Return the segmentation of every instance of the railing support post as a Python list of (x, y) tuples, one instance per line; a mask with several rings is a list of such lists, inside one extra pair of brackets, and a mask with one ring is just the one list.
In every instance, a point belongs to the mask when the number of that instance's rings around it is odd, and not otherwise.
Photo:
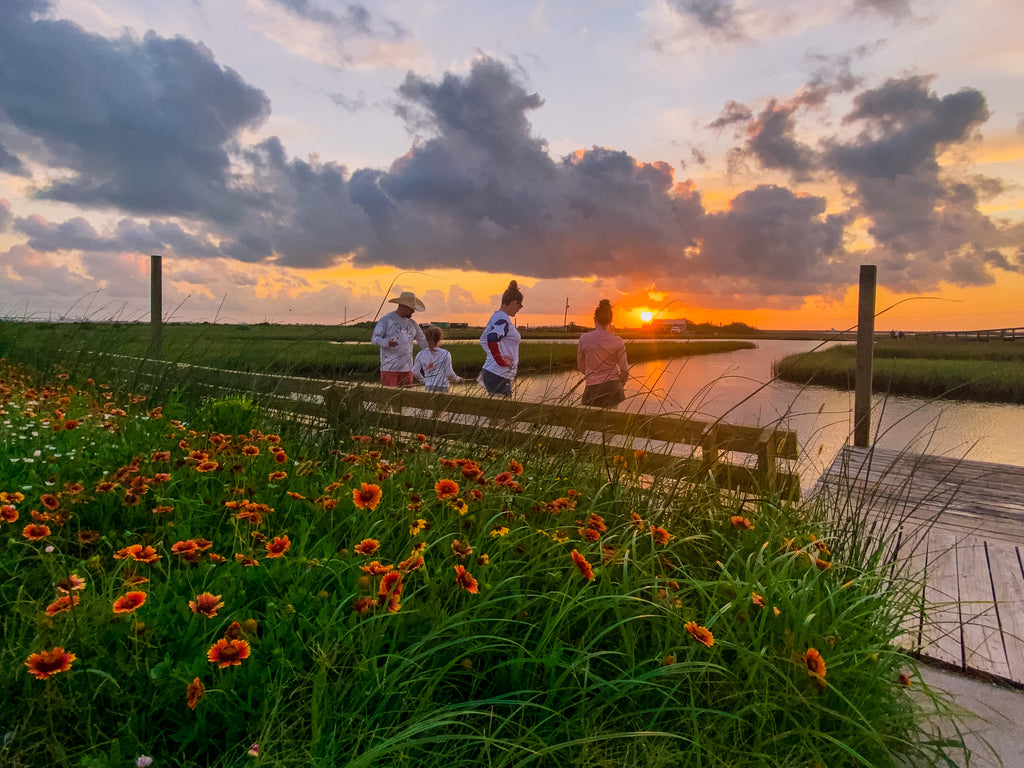
[(151, 308), (150, 312), (151, 328), (151, 357), (161, 359), (163, 355), (162, 350), (162, 257), (158, 255), (151, 255)]
[(858, 326), (856, 360), (854, 418), (854, 446), (859, 447), (868, 447), (870, 440), (873, 360), (874, 322), (877, 270), (876, 265), (861, 265), (859, 281)]

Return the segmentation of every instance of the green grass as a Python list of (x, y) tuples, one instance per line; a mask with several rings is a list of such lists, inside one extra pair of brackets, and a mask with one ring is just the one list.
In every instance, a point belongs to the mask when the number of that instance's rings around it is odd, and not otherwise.
[[(725, 766), (878, 766), (943, 764), (944, 745), (928, 742), (921, 706), (898, 681), (901, 672), (918, 682), (913, 661), (893, 647), (903, 614), (918, 599), (912, 584), (892, 582), (856, 527), (833, 535), (828, 509), (762, 498), (745, 501), (690, 482), (668, 488), (646, 484), (635, 466), (605, 465), (567, 453), (551, 459), (527, 445), (500, 454), (480, 446), (435, 444), (427, 437), (379, 435), (371, 423), (354, 425), (338, 446), (320, 436), (286, 430), (278, 437), (244, 398), (192, 406), (173, 398), (159, 406), (119, 390), (117, 382), (79, 381), (8, 364), (0, 372), (0, 483), (6, 522), (0, 524), (0, 763), (6, 766), (122, 766), (138, 755), (152, 755), (160, 766)], [(36, 680), (25, 666), (31, 655), (56, 648), (77, 656), (67, 670)], [(248, 643), (251, 656), (221, 669), (206, 656), (226, 635)], [(71, 610), (53, 611), (59, 585), (74, 573), (86, 582)], [(188, 607), (202, 592), (219, 596), (216, 616), (198, 615)], [(145, 592), (145, 603), (129, 613), (114, 613), (115, 601), (132, 590)], [(154, 562), (135, 562), (125, 551), (134, 544), (153, 548)], [(401, 573), (401, 591), (381, 592), (386, 568)], [(206, 689), (193, 711), (186, 704), (186, 690), (197, 679)], [(824, 676), (812, 674), (805, 659), (813, 648), (825, 662)], [(461, 566), (477, 581), (475, 592), (457, 575)], [(270, 550), (286, 536), (290, 546), (279, 558)]]
[[(291, 326), (273, 325), (171, 324), (164, 326), (162, 337), (162, 359), (234, 370), (276, 373), (314, 378), (374, 380), (379, 374), (379, 348), (369, 343), (373, 324), (363, 323), (357, 326)], [(58, 355), (69, 361), (81, 361), (84, 351), (116, 352), (131, 357), (150, 356), (151, 332), (146, 324), (76, 323), (28, 323), (0, 322), (0, 354), (43, 363)], [(626, 341), (630, 364), (659, 359), (726, 352), (755, 347), (753, 343), (733, 340), (706, 340), (685, 342), (641, 339)], [(519, 372), (524, 375), (576, 370), (576, 345), (569, 343), (529, 343), (522, 345)], [(478, 344), (449, 344), (455, 370), (465, 377), (476, 377), (485, 358)], [(446, 338), (477, 340), (482, 329), (446, 330)], [(572, 340), (579, 334), (546, 334), (542, 337), (526, 331), (526, 340), (559, 336)]]
[[(873, 388), (880, 392), (918, 396), (995, 402), (1024, 403), (1024, 344), (1008, 342), (921, 340), (907, 338), (902, 340), (876, 342), (873, 352)], [(840, 345), (824, 350), (789, 356), (775, 364), (775, 373), (783, 380), (804, 384), (816, 384), (853, 390), (855, 382), (856, 345)]]

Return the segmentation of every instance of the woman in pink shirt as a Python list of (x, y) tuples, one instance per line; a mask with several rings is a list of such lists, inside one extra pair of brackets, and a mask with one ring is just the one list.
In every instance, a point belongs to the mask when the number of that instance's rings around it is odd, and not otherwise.
[(577, 367), (585, 376), (586, 385), (582, 398), (582, 404), (603, 407), (614, 407), (624, 400), (623, 384), (628, 380), (628, 365), (624, 341), (609, 330), (612, 319), (612, 307), (608, 299), (602, 299), (594, 312), (595, 330), (581, 335), (578, 345)]

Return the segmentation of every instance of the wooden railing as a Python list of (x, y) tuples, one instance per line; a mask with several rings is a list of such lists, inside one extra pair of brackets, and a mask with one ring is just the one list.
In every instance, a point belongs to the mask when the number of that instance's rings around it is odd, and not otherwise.
[(1024, 327), (960, 331), (946, 331), (912, 332), (913, 336), (920, 338), (941, 338), (959, 340), (977, 340), (981, 341), (1000, 340), (1011, 341), (1024, 340)]
[(304, 424), (315, 429), (331, 429), (341, 439), (358, 426), (370, 423), (386, 432), (429, 435), (432, 441), (445, 440), (506, 448), (526, 441), (553, 453), (575, 451), (631, 467), (645, 475), (694, 482), (710, 482), (720, 488), (798, 498), (801, 486), (794, 465), (799, 453), (796, 432), (768, 427), (732, 425), (722, 422), (472, 395), (431, 393), (415, 388), (386, 388), (376, 385), (233, 371), (152, 360), (103, 356), (102, 371), (115, 369), (118, 378), (137, 390), (180, 388), (202, 398), (244, 393), (252, 395), (268, 418)]

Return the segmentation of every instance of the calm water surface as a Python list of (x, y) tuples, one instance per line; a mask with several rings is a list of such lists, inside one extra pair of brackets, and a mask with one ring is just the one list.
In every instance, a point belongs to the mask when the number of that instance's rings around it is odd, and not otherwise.
[[(821, 347), (821, 341), (758, 340), (756, 349), (638, 364), (631, 368), (631, 379), (626, 387), (627, 401), (618, 408), (637, 412), (682, 415), (704, 419), (722, 419), (730, 423), (761, 426), (776, 425), (796, 431), (804, 457), (799, 470), (806, 486), (812, 483), (845, 443), (852, 442), (854, 393), (823, 387), (807, 387), (771, 380), (772, 363), (788, 355)], [(913, 397), (875, 395), (872, 408), (872, 439), (881, 447), (1024, 466), (1024, 406), (946, 401), (937, 403)], [(520, 378), (518, 396), (531, 400), (577, 402), (583, 388), (578, 372)]]

